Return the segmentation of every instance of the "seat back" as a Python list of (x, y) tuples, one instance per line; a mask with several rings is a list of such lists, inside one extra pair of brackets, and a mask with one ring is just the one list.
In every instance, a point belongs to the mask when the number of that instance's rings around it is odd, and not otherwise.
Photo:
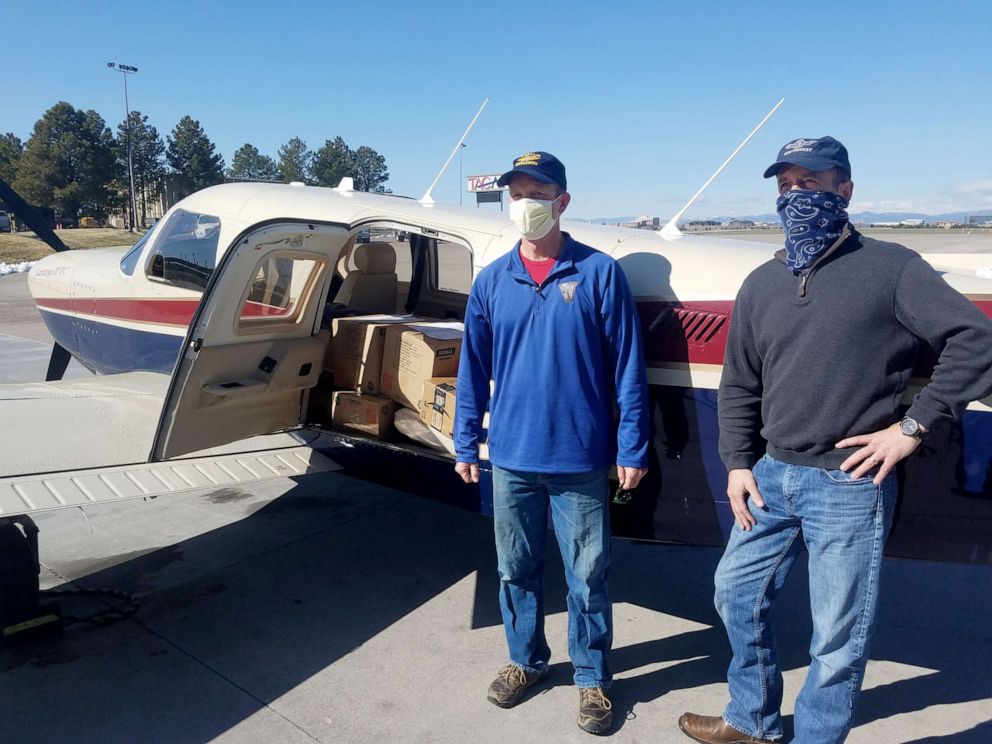
[(354, 261), (357, 268), (347, 274), (335, 298), (335, 302), (373, 313), (391, 313), (395, 311), (397, 299), (397, 276), (395, 272), (396, 257), (393, 245), (386, 243), (371, 242), (356, 245), (354, 251)]

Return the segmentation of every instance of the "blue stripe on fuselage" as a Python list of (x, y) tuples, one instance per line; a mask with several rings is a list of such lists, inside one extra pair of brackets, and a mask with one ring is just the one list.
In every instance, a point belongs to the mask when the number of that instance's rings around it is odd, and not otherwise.
[(108, 323), (45, 311), (40, 308), (47, 327), (56, 341), (88, 368), (100, 374), (112, 374), (137, 370), (171, 373), (183, 342), (184, 337), (130, 329)]

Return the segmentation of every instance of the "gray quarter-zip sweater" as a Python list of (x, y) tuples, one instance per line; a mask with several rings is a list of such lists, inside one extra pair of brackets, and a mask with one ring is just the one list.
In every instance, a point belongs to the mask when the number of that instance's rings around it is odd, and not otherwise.
[(848, 227), (844, 236), (803, 275), (794, 275), (779, 257), (756, 268), (745, 281), (737, 297), (730, 328), (719, 395), (720, 455), (727, 469), (752, 468), (767, 443), (767, 454), (785, 463), (835, 469), (855, 450), (834, 448), (840, 439), (881, 430), (898, 420), (900, 404), (922, 340), (940, 354), (932, 379), (915, 397), (907, 414), (929, 428), (942, 419), (957, 419), (968, 403), (992, 393), (992, 321), (973, 303), (951, 287), (919, 255), (902, 246), (867, 238)]

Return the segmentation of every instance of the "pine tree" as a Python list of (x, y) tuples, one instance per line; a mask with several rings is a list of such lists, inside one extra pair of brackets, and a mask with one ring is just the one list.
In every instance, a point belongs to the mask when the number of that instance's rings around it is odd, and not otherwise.
[(271, 181), (280, 180), (279, 169), (273, 159), (259, 153), (258, 149), (248, 142), (236, 151), (233, 157), (231, 166), (226, 173), (228, 178), (237, 179)]
[(369, 146), (360, 146), (353, 154), (353, 174), (356, 191), (385, 192), (383, 185), (389, 179), (389, 174), (386, 169), (385, 158)]
[(319, 185), (335, 187), (340, 183), (341, 179), (354, 174), (354, 153), (339, 135), (333, 140), (327, 140), (323, 146), (314, 154), (311, 172), (314, 181)]
[(12, 183), (16, 175), (17, 167), (24, 150), (24, 146), (21, 140), (15, 135), (8, 132), (0, 137), (0, 177), (9, 184)]
[[(9, 184), (13, 184), (19, 162), (23, 153), (24, 146), (21, 140), (13, 134), (9, 132), (0, 137), (0, 179)], [(8, 206), (0, 198), (0, 209), (8, 210)]]
[(169, 136), (166, 156), (170, 167), (188, 193), (223, 182), (224, 161), (222, 156), (215, 153), (215, 146), (207, 137), (199, 122), (187, 115), (182, 118)]
[(104, 216), (108, 209), (120, 203), (119, 195), (113, 185), (122, 175), (118, 160), (115, 141), (104, 121), (95, 111), (82, 111), (63, 101), (50, 108), (36, 124), (18, 165), (14, 188), (27, 199), (42, 206), (59, 208), (70, 220), (75, 220), (84, 207), (96, 216)]
[(278, 167), (281, 178), (287, 182), (312, 183), (310, 172), (313, 154), (302, 139), (295, 137), (279, 148), (278, 154), (279, 158)]
[[(130, 124), (130, 139), (135, 191), (140, 211), (139, 224), (144, 224), (147, 213), (147, 205), (149, 201), (156, 198), (161, 191), (166, 170), (164, 162), (165, 145), (156, 128), (148, 123), (148, 117), (137, 111), (131, 111), (129, 120)], [(117, 137), (122, 167), (127, 170), (127, 133), (124, 122), (118, 125), (118, 133)]]

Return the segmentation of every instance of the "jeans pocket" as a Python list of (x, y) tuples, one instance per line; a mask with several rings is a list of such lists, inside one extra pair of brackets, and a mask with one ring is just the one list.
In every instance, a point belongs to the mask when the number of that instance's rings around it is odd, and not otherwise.
[(826, 477), (831, 483), (839, 485), (848, 485), (852, 486), (865, 485), (871, 482), (875, 476), (877, 471), (873, 470), (861, 477), (856, 479), (852, 478), (850, 473), (838, 469), (836, 470), (823, 470)]

